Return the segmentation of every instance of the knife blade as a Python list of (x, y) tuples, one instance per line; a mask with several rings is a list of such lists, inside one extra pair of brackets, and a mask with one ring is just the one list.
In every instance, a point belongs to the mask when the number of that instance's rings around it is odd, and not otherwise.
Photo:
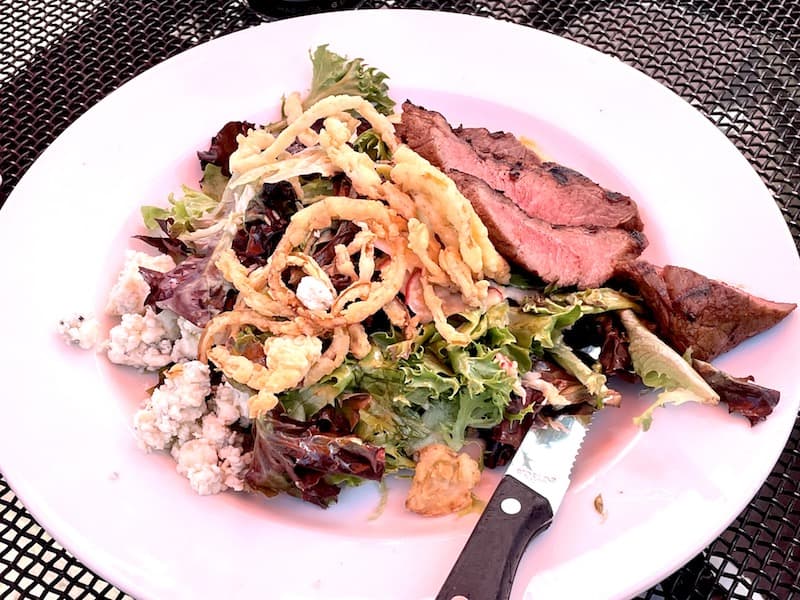
[(571, 470), (589, 425), (589, 417), (563, 415), (555, 420), (552, 427), (529, 430), (483, 512), (435, 600), (506, 600), (509, 596), (519, 562), (530, 540), (548, 527), (561, 504), (569, 485)]

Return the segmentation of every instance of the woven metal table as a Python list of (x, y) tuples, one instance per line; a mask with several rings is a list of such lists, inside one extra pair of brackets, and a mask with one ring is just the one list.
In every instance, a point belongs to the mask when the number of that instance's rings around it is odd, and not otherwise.
[[(349, 8), (417, 8), (487, 15), (549, 31), (614, 55), (668, 86), (705, 114), (749, 159), (772, 192), (796, 241), (800, 245), (800, 4), (792, 0), (772, 1), (703, 0), (662, 2), (640, 1), (541, 0), (519, 1), (461, 0), (450, 2), (388, 0), (348, 3)], [(154, 64), (206, 40), (272, 19), (255, 12), (236, 0), (125, 0), (0, 0), (0, 206), (31, 163), (71, 122), (108, 93)], [(800, 596), (800, 427), (798, 423), (772, 474), (754, 499), (729, 528), (700, 555), (640, 598), (767, 598), (786, 599)], [(0, 598), (128, 598), (124, 593), (95, 575), (51, 538), (28, 513), (0, 475)]]

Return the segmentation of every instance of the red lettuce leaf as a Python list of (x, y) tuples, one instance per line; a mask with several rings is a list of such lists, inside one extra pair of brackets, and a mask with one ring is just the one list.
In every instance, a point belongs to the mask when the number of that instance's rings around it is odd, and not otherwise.
[(718, 369), (709, 363), (694, 358), (692, 364), (694, 368), (700, 375), (728, 406), (729, 412), (744, 415), (750, 422), (751, 426), (766, 419), (772, 412), (779, 401), (780, 395), (779, 391), (764, 387), (754, 383), (752, 376), (742, 377), (735, 377)]
[(298, 210), (299, 202), (293, 187), (289, 182), (284, 181), (274, 184), (264, 184), (262, 190), (251, 202), (246, 212), (244, 227), (237, 232), (232, 243), (233, 248), (242, 264), (249, 266), (266, 264), (283, 234), (293, 214)]
[(492, 468), (508, 464), (521, 444), (522, 440), (534, 422), (535, 411), (531, 411), (521, 419), (513, 417), (531, 406), (541, 405), (545, 399), (539, 391), (525, 388), (525, 397), (512, 396), (506, 410), (504, 419), (497, 425), (489, 430), (479, 430), (480, 435), (484, 438), (486, 445), (484, 452), (484, 463), (487, 467)]
[(222, 275), (208, 256), (204, 257), (190, 256), (173, 269), (164, 273), (142, 267), (138, 268), (149, 287), (150, 291), (144, 304), (155, 308), (171, 310), (199, 327), (204, 327), (212, 317), (224, 309), (229, 289)]
[(385, 450), (351, 435), (340, 435), (339, 430), (349, 428), (349, 419), (342, 420), (328, 411), (307, 422), (291, 419), (277, 409), (256, 420), (253, 460), (246, 476), (246, 481), (250, 487), (271, 497), (283, 491), (324, 508), (337, 501), (340, 487), (326, 480), (327, 475), (353, 476), (370, 480), (379, 480), (383, 477), (385, 466)]
[[(317, 263), (324, 269), (333, 264), (335, 257), (335, 247), (340, 244), (347, 245), (352, 242), (356, 234), (360, 231), (360, 227), (352, 221), (340, 221), (337, 227), (331, 238), (318, 244), (313, 251), (312, 256)], [(335, 271), (330, 277), (332, 284), (337, 291), (341, 291), (353, 282), (350, 278)]]
[(196, 254), (196, 249), (170, 234), (174, 223), (174, 219), (170, 217), (166, 219), (155, 219), (164, 236), (140, 235), (134, 235), (133, 237), (140, 240), (157, 249), (162, 253), (170, 255), (177, 264), (189, 256)]
[(213, 138), (207, 151), (198, 151), (197, 154), (203, 169), (209, 163), (220, 167), (223, 175), (230, 177), (229, 163), (230, 155), (236, 150), (238, 145), (236, 139), (239, 134), (247, 134), (248, 130), (254, 128), (255, 124), (244, 121), (232, 121), (225, 124)]
[(176, 263), (194, 254), (194, 250), (179, 239), (169, 237), (157, 236), (135, 235), (133, 237), (157, 249), (160, 253), (169, 255)]
[(628, 371), (632, 369), (632, 361), (628, 350), (627, 335), (624, 329), (612, 315), (607, 313), (599, 315), (596, 320), (603, 335), (598, 361), (601, 365), (604, 373), (610, 374), (622, 371)]
[(268, 258), (272, 253), (281, 237), (282, 231), (278, 231), (269, 223), (258, 222), (254, 223), (248, 223), (238, 231), (232, 242), (232, 247), (241, 263), (248, 267), (256, 265), (260, 266), (266, 264)]
[(577, 349), (589, 347), (597, 347), (601, 349), (597, 359), (606, 375), (618, 374), (627, 380), (633, 377), (631, 360), (628, 350), (628, 343), (627, 334), (616, 315), (612, 311), (595, 315), (587, 315), (583, 317), (564, 333), (564, 339), (569, 346)]

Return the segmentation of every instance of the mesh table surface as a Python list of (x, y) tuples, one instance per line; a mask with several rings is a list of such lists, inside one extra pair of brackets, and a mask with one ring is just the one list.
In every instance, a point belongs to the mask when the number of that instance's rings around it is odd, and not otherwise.
[[(707, 116), (749, 159), (774, 195), (796, 242), (800, 245), (800, 109), (800, 5), (790, 0), (661, 2), (624, 0), (614, 2), (567, 0), (425, 2), (390, 0), (348, 3), (353, 8), (417, 8), (487, 15), (550, 31), (618, 57), (671, 88)], [(56, 136), (99, 99), (151, 66), (194, 45), (267, 20), (237, 1), (110, 0), (0, 0), (0, 206), (28, 167)], [(640, 597), (649, 599), (800, 598), (800, 429), (797, 425), (775, 468), (753, 501), (718, 539), (676, 573)], [(52, 539), (28, 513), (0, 475), (0, 598), (127, 598), (124, 593), (95, 575)]]

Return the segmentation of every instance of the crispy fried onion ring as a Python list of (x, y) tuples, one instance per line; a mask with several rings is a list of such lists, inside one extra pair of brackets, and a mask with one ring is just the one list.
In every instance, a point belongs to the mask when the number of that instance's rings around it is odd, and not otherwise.
[(443, 337), (453, 344), (460, 345), (465, 345), (469, 343), (470, 339), (469, 335), (460, 332), (447, 322), (447, 316), (444, 312), (442, 299), (437, 295), (433, 286), (428, 280), (426, 276), (422, 275), (420, 279), (425, 303), (431, 312), (436, 328)]
[[(323, 197), (295, 213), (268, 263), (251, 271), (241, 264), (232, 249), (217, 249), (215, 265), (240, 294), (233, 309), (213, 317), (200, 337), (198, 358), (213, 361), (229, 379), (257, 391), (250, 401), (251, 414), (258, 414), (277, 405), (276, 394), (298, 385), (309, 386), (340, 367), (348, 353), (357, 358), (365, 357), (371, 348), (362, 321), (381, 310), (411, 338), (423, 315), (413, 315), (397, 297), (411, 272), (419, 272), (422, 300), (441, 335), (452, 344), (467, 344), (470, 338), (448, 323), (443, 297), (459, 294), (465, 307), (487, 306), (488, 278), (505, 283), (510, 268), (491, 243), (486, 228), (451, 179), (397, 139), (391, 119), (381, 114), (365, 99), (352, 96), (330, 96), (303, 111), (299, 95), (293, 94), (285, 101), (286, 127), (276, 136), (257, 128), (238, 138), (239, 146), (230, 159), (234, 187), (288, 179), (298, 186), (298, 175), (346, 173), (360, 199), (345, 197)], [(321, 230), (329, 229), (335, 221), (352, 221), (361, 228), (350, 242), (335, 246), (333, 262), (323, 269), (309, 254), (307, 246)], [(357, 113), (367, 120), (392, 154), (392, 164), (378, 163), (352, 147), (359, 121), (352, 116)], [(233, 353), (231, 341), (246, 326), (271, 335), (264, 344), (265, 360), (263, 364)], [(293, 288), (299, 271), (316, 281), (305, 286), (302, 299)], [(287, 149), (298, 139), (306, 148), (291, 155)], [(317, 134), (311, 127), (322, 119), (324, 126)], [(331, 282), (336, 274), (338, 289)]]
[(249, 326), (276, 336), (318, 335), (322, 331), (306, 319), (298, 317), (291, 320), (282, 320), (269, 317), (249, 308), (238, 308), (234, 310), (221, 313), (211, 319), (204, 329), (199, 339), (198, 348), (198, 359), (205, 362), (208, 358), (210, 349), (217, 344), (224, 344), (227, 339), (234, 337), (244, 327)]
[(350, 336), (345, 328), (337, 328), (333, 330), (333, 339), (328, 347), (317, 362), (308, 371), (303, 381), (303, 386), (311, 385), (330, 373), (340, 366), (344, 361), (349, 350), (350, 344)]
[(346, 123), (352, 127), (353, 119), (343, 114), (354, 110), (367, 120), (391, 151), (397, 148), (398, 142), (394, 134), (394, 126), (387, 117), (379, 113), (370, 102), (359, 96), (337, 95), (323, 98), (300, 115), (293, 114), (294, 120), (274, 138), (264, 134), (259, 130), (251, 130), (247, 136), (238, 136), (239, 147), (230, 156), (230, 169), (235, 174), (240, 174), (255, 168), (276, 162), (300, 134), (310, 143), (314, 136), (304, 135), (314, 131), (310, 128), (320, 119), (333, 116), (341, 116), (338, 120), (344, 124), (343, 119), (347, 119)]
[(215, 346), (209, 351), (209, 356), (228, 378), (254, 389), (275, 393), (279, 392), (299, 384), (306, 375), (311, 365), (319, 359), (322, 353), (322, 344), (319, 338), (312, 336), (273, 336), (267, 338), (263, 345), (265, 354), (266, 366), (254, 362), (243, 356), (234, 354), (223, 346)]
[(278, 404), (276, 394), (296, 386), (302, 382), (311, 368), (318, 363), (322, 354), (322, 343), (319, 338), (312, 336), (274, 336), (266, 339), (263, 345), (265, 357), (265, 365), (254, 362), (243, 356), (231, 353), (225, 346), (215, 346), (209, 350), (209, 357), (222, 371), (228, 379), (239, 383), (257, 391), (257, 394), (250, 398), (248, 405), (250, 416), (254, 417), (273, 408)]
[(413, 199), (418, 209), (418, 217), (445, 246), (458, 251), (459, 258), (479, 280), (488, 277), (502, 283), (508, 280), (510, 267), (494, 247), (488, 237), (488, 232), (469, 202), (459, 191), (452, 180), (407, 146), (400, 146), (393, 154), (395, 165), (391, 171), (391, 180)]
[[(357, 358), (367, 355), (369, 344), (361, 322), (394, 300), (404, 283), (406, 271), (405, 222), (382, 202), (341, 197), (327, 197), (295, 213), (267, 265), (248, 272), (230, 249), (220, 252), (216, 264), (222, 274), (239, 292), (236, 308), (213, 317), (204, 330), (199, 341), (199, 359), (212, 361), (230, 378), (257, 391), (250, 405), (252, 414), (274, 407), (273, 395), (299, 384), (311, 385), (340, 366), (349, 352)], [(293, 346), (285, 346), (283, 356), (275, 355), (271, 360), (281, 368), (271, 369), (269, 352), (266, 367), (231, 352), (224, 344), (244, 326), (250, 326), (273, 335), (266, 340), (314, 339), (322, 345), (321, 338), (331, 337), (326, 352), (304, 355), (310, 359), (297, 360), (290, 351)], [(350, 243), (336, 248), (340, 263), (346, 256), (352, 283), (337, 294), (328, 275), (313, 258), (299, 250), (316, 231), (330, 227), (336, 219), (357, 222), (361, 229)], [(282, 277), (288, 268), (298, 268), (324, 285), (334, 298), (330, 309), (306, 307)], [(288, 360), (292, 377), (275, 378), (271, 373), (285, 370), (283, 360)], [(375, 240), (380, 240), (386, 256), (376, 265)], [(357, 270), (350, 256), (358, 253)]]
[[(379, 201), (333, 197), (327, 197), (295, 214), (273, 254), (266, 274), (266, 281), (271, 297), (284, 306), (290, 307), (296, 315), (304, 317), (312, 323), (325, 329), (331, 329), (359, 323), (379, 310), (396, 296), (404, 283), (406, 270), (405, 249), (405, 222)], [(334, 219), (363, 222), (373, 234), (385, 242), (390, 259), (379, 271), (380, 281), (365, 280), (362, 275), (336, 296), (330, 310), (313, 310), (305, 307), (295, 294), (282, 280), (283, 271), (290, 266), (294, 249), (302, 245), (312, 231), (330, 227)], [(366, 257), (360, 266), (368, 268), (371, 273), (375, 269), (374, 260), (370, 267)], [(369, 255), (369, 250), (362, 247), (362, 258)]]

